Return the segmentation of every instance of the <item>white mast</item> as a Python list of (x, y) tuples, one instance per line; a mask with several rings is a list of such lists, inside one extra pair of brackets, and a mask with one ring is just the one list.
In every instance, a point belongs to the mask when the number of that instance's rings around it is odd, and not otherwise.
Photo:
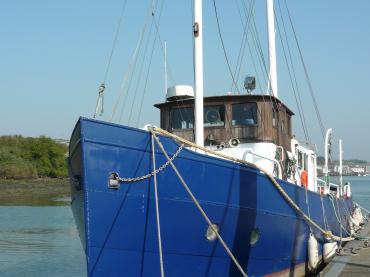
[(167, 46), (165, 41), (164, 44), (164, 64), (165, 76), (164, 80), (165, 92), (165, 96), (167, 93), (168, 84), (167, 77)]
[(202, 0), (194, 0), (194, 22), (193, 26), (194, 40), (194, 64), (195, 70), (194, 74), (195, 86), (195, 142), (197, 145), (204, 146), (204, 138), (203, 115), (203, 56), (202, 23)]
[(273, 0), (267, 0), (267, 11), (268, 29), (268, 33), (269, 55), (269, 83), (268, 85), (271, 90), (273, 96), (278, 97), (277, 78), (276, 54), (275, 37), (275, 24), (274, 20), (275, 20), (273, 4)]
[(343, 172), (343, 163), (342, 165), (343, 157), (342, 140), (339, 140), (339, 166), (340, 182), (340, 195), (342, 195), (343, 180), (342, 176)]
[(328, 192), (329, 188), (329, 169), (328, 165), (329, 153), (329, 147), (332, 131), (331, 127), (330, 129), (327, 130), (325, 138), (325, 163), (324, 172), (326, 179), (326, 192)]

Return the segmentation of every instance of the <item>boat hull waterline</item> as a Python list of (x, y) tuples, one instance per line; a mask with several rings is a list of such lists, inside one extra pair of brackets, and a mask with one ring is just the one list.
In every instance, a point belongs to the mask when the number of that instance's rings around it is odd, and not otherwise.
[[(108, 188), (109, 177), (113, 172), (127, 178), (146, 175), (153, 170), (152, 159), (151, 133), (143, 130), (89, 119), (80, 118), (74, 130), (70, 143), (69, 166), (72, 196), (72, 209), (87, 259), (87, 271), (89, 276), (160, 276), (160, 270), (153, 177), (138, 182), (122, 183), (118, 189)], [(173, 162), (213, 223), (217, 224), (222, 237), (248, 275), (258, 276), (269, 275), (280, 275), (299, 276), (307, 273), (307, 242), (311, 231), (318, 240), (320, 255), (325, 240), (322, 234), (307, 224), (284, 199), (265, 174), (252, 167), (183, 149)], [(165, 275), (170, 276), (242, 276), (218, 240), (210, 241), (206, 238), (208, 225), (181, 184), (173, 169), (169, 165), (157, 175), (161, 232)], [(341, 217), (343, 226), (348, 230), (349, 213), (353, 208), (352, 199), (331, 199), (282, 180), (277, 181), (301, 209), (323, 228), (331, 230), (333, 234), (340, 236), (340, 228), (335, 212)], [(158, 136), (170, 157), (178, 150), (179, 145), (170, 138)], [(155, 152), (157, 168), (167, 160), (157, 145)]]

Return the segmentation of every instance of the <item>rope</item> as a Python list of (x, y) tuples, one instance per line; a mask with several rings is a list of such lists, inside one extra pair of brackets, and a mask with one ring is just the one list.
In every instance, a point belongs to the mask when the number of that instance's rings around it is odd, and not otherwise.
[(152, 148), (152, 152), (153, 172), (154, 186), (155, 198), (156, 216), (157, 226), (157, 230), (158, 246), (159, 250), (160, 266), (161, 277), (165, 277), (164, 276), (163, 257), (162, 248), (161, 231), (160, 222), (159, 208), (158, 201), (158, 190), (157, 185), (156, 170), (155, 172), (156, 167), (155, 154), (155, 149), (153, 135), (151, 140)]
[(327, 231), (329, 229), (328, 226), (327, 220), (325, 212), (325, 208), (323, 202), (323, 198), (320, 192), (320, 196), (322, 208), (323, 218), (324, 223), (324, 227)]
[[(308, 198), (308, 186), (306, 186), (305, 189), (305, 200), (307, 208), (308, 217), (311, 219), (310, 210)], [(310, 232), (312, 233), (311, 227), (309, 224)]]
[(151, 131), (153, 137), (175, 172), (182, 184), (185, 189), (204, 218), (209, 226), (213, 231), (222, 245), (225, 249), (227, 253), (232, 260), (243, 276), (247, 277), (247, 275), (233, 254), (222, 238), (217, 229), (213, 224), (203, 209), (198, 201), (189, 188), (179, 172), (176, 167), (171, 160), (160, 141), (159, 140), (156, 136), (154, 132), (157, 128), (152, 128)]
[[(344, 230), (347, 234), (348, 235), (350, 235), (346, 229), (344, 228), (343, 227), (342, 222), (342, 218), (340, 215), (339, 220), (339, 224), (341, 228), (340, 229), (340, 237), (341, 239), (343, 235), (342, 231)], [(336, 205), (336, 206), (338, 210), (339, 215), (340, 214), (340, 210), (338, 202), (336, 197), (335, 199)], [(341, 243), (342, 244), (340, 240), (339, 247), (341, 247)]]
[[(333, 240), (338, 241), (348, 241), (355, 239), (352, 237), (348, 237), (341, 240), (340, 237), (336, 236), (329, 230), (325, 230), (315, 222), (306, 215), (284, 190), (281, 186), (270, 173), (266, 171), (262, 168), (256, 165), (249, 162), (220, 153), (206, 148), (207, 147), (200, 146), (168, 132), (162, 129), (157, 127), (153, 127), (150, 132), (156, 132), (163, 135), (174, 139), (192, 147), (199, 149), (207, 153), (224, 158), (225, 159), (229, 160), (243, 164), (253, 167), (264, 173), (267, 177), (288, 203), (298, 214), (302, 216), (305, 221), (310, 224), (318, 230), (325, 236)], [(172, 160), (170, 163), (172, 167)]]

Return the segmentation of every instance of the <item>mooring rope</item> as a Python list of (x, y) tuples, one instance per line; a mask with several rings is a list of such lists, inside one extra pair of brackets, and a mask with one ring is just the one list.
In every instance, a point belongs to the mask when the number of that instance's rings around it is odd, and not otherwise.
[(247, 275), (225, 242), (219, 233), (217, 229), (213, 224), (201, 206), (199, 202), (193, 194), (181, 175), (169, 156), (168, 155), (163, 146), (159, 140), (156, 136), (153, 129), (151, 129), (152, 136), (165, 156), (178, 177), (183, 186), (200, 212), (207, 223), (216, 235), (218, 239), (226, 251), (229, 256), (232, 260), (243, 276), (247, 277)]
[[(335, 235), (329, 230), (325, 230), (308, 216), (306, 215), (284, 190), (271, 174), (259, 166), (252, 163), (217, 152), (206, 148), (207, 147), (200, 146), (194, 143), (184, 139), (158, 127), (153, 127), (149, 129), (153, 133), (155, 132), (174, 139), (184, 144), (194, 148), (199, 149), (207, 153), (224, 158), (225, 159), (250, 166), (255, 168), (264, 173), (279, 192), (288, 203), (296, 212), (302, 216), (305, 221), (313, 226), (318, 230), (326, 237), (336, 241), (350, 241), (356, 238), (352, 237), (341, 238)], [(174, 164), (170, 161), (171, 166)]]
[(322, 209), (323, 216), (324, 226), (324, 227), (327, 231), (329, 228), (329, 223), (328, 225), (326, 216), (325, 212), (325, 209), (323, 201), (323, 198), (320, 192), (320, 197)]
[(158, 195), (157, 181), (156, 174), (157, 174), (156, 169), (155, 153), (155, 149), (153, 135), (152, 136), (151, 142), (152, 146), (152, 153), (153, 173), (154, 186), (155, 200), (156, 213), (157, 229), (158, 246), (159, 250), (160, 266), (161, 277), (164, 277), (163, 256), (162, 247), (161, 233), (160, 218), (159, 212)]

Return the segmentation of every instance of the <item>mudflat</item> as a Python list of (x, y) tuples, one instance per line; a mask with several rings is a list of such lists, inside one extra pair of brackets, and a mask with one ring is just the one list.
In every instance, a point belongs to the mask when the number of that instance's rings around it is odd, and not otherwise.
[(40, 179), (33, 179), (27, 180), (23, 179), (19, 180), (11, 179), (0, 179), (0, 205), (23, 206), (55, 206), (68, 205), (70, 201), (70, 192), (69, 181), (67, 178), (63, 179), (55, 178), (42, 178)]

